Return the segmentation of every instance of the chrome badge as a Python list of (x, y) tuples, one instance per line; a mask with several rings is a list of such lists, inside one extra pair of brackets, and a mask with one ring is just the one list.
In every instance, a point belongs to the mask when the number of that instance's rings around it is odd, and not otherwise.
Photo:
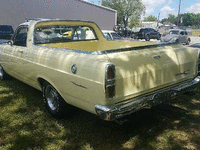
[(158, 60), (162, 57), (159, 55), (155, 55), (157, 56), (153, 56), (153, 58)]
[(77, 68), (76, 64), (73, 64), (71, 68), (72, 73), (76, 74), (77, 70)]

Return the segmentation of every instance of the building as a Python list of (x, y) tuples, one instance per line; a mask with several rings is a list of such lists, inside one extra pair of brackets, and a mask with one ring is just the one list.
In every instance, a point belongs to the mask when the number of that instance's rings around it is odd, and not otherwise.
[(26, 19), (37, 18), (42, 18), (53, 19), (57, 18), (61, 19), (78, 20), (86, 20), (95, 22), (102, 29), (112, 30), (117, 21), (117, 14), (116, 10), (115, 10), (108, 8), (82, 0), (1, 0), (0, 11), (0, 24), (8, 24), (12, 25), (14, 29), (21, 23), (25, 21)]
[(142, 21), (141, 25), (142, 23), (142, 28), (150, 28), (159, 29), (157, 28), (163, 24), (156, 22), (158, 21)]

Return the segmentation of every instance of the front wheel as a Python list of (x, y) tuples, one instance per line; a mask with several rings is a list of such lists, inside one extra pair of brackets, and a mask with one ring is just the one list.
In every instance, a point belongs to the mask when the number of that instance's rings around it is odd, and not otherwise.
[(47, 109), (50, 113), (51, 114), (55, 117), (62, 118), (67, 116), (65, 115), (69, 113), (69, 109), (67, 104), (57, 91), (52, 85), (47, 82), (46, 81), (43, 85), (43, 98), (45, 105)]
[(161, 39), (161, 35), (158, 35), (157, 40), (160, 40)]

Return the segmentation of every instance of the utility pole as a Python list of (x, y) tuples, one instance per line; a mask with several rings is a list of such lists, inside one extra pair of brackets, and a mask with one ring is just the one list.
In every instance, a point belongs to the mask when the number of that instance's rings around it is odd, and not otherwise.
[(181, 0), (179, 0), (179, 7), (177, 20), (177, 25), (179, 28), (179, 24), (180, 18), (179, 20), (180, 16), (180, 12), (181, 4)]
[(157, 23), (157, 29), (159, 26), (159, 21), (160, 13), (158, 14)]

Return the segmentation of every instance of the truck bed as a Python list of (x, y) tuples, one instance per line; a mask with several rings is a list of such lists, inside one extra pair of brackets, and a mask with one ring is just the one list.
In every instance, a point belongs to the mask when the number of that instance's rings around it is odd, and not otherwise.
[(156, 45), (157, 43), (150, 42), (146, 42), (130, 41), (102, 41), (104, 42), (97, 40), (93, 40), (89, 41), (76, 41), (72, 42), (56, 43), (38, 44), (36, 45), (41, 46), (51, 47), (62, 48), (71, 49), (83, 51), (87, 51), (91, 52), (100, 51), (110, 50), (117, 49), (121, 49), (134, 47), (145, 46), (152, 45)]

